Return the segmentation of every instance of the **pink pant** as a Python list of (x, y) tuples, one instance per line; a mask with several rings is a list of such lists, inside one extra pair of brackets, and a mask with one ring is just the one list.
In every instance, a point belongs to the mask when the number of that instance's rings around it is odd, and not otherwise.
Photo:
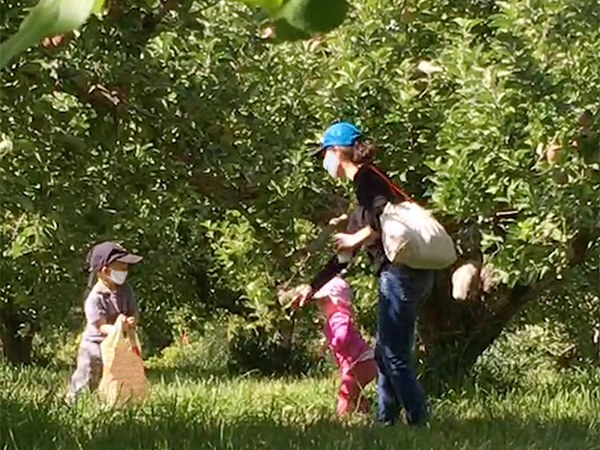
[(358, 362), (348, 373), (342, 375), (341, 384), (338, 397), (337, 410), (338, 416), (356, 410), (363, 412), (367, 412), (370, 407), (368, 400), (363, 396), (361, 396), (363, 388), (377, 376), (377, 366), (374, 359)]

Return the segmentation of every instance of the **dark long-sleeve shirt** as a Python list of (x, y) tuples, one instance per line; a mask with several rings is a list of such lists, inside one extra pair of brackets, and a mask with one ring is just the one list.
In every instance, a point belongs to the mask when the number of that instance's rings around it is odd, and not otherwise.
[[(385, 180), (367, 165), (362, 165), (353, 179), (358, 205), (350, 216), (346, 233), (353, 234), (362, 229), (369, 226), (378, 233), (378, 237), (365, 245), (372, 259), (376, 263), (379, 270), (389, 262), (384, 252), (381, 240), (381, 232), (380, 217), (386, 204), (398, 200), (396, 195)], [(311, 287), (314, 293), (348, 266), (349, 262), (341, 263), (335, 254), (328, 262), (311, 283)]]

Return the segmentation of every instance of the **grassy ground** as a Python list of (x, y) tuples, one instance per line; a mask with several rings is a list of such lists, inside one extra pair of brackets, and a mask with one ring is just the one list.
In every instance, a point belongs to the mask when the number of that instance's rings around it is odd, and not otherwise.
[[(357, 416), (340, 423), (333, 416), (336, 385), (335, 378), (310, 378), (295, 380), (276, 380), (218, 377), (150, 372), (151, 396), (140, 405), (117, 411), (104, 407), (91, 395), (83, 396), (74, 407), (62, 403), (67, 373), (36, 368), (16, 369), (0, 365), (0, 436), (2, 449), (28, 450), (47, 449), (310, 449), (463, 449), (521, 449), (600, 450), (600, 370), (572, 373), (550, 383), (540, 383), (540, 388), (502, 393), (476, 388), (432, 400), (433, 418), (429, 429), (412, 430), (401, 424), (391, 428), (379, 428), (371, 426), (371, 417)], [(372, 387), (368, 395), (374, 396)]]

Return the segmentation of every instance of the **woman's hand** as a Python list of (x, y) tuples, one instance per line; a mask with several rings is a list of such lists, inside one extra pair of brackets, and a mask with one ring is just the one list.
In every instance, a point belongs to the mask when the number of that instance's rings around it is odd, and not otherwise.
[(345, 213), (337, 217), (333, 218), (329, 221), (329, 225), (330, 225), (335, 228), (340, 227), (346, 223), (347, 223), (348, 219), (348, 215)]
[(377, 232), (373, 230), (370, 226), (367, 226), (355, 233), (354, 234), (340, 233), (335, 234), (333, 238), (333, 244), (334, 250), (338, 253), (345, 251), (353, 251), (372, 238), (376, 236)]
[(298, 307), (302, 307), (307, 303), (310, 298), (312, 294), (312, 289), (309, 284), (300, 289), (300, 291), (295, 294), (292, 299), (290, 305), (293, 309), (297, 309)]
[(361, 244), (358, 238), (357, 234), (338, 233), (333, 236), (333, 247), (336, 253), (344, 251), (352, 251)]
[(133, 316), (128, 316), (125, 321), (130, 328), (134, 328), (136, 326), (137, 322), (135, 317)]

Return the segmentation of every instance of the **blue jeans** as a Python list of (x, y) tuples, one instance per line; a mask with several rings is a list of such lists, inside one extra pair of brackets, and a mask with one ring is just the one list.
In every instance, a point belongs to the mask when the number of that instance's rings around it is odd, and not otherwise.
[(404, 407), (408, 424), (415, 425), (423, 423), (427, 418), (427, 404), (425, 394), (418, 381), (411, 360), (417, 313), (417, 303), (431, 293), (434, 278), (433, 271), (416, 269), (401, 265), (383, 267), (379, 275), (379, 301), (378, 332), (376, 350), (376, 358), (379, 371), (378, 378), (378, 394), (379, 400), (377, 420), (384, 423), (391, 424), (395, 422), (399, 414), (400, 406)]

